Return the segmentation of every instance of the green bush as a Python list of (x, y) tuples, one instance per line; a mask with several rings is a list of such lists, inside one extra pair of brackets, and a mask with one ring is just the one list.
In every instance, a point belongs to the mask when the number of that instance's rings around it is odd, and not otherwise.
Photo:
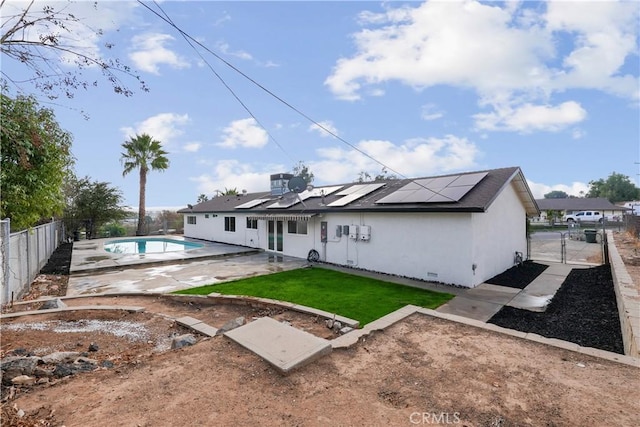
[(117, 223), (114, 222), (104, 225), (101, 230), (100, 235), (104, 237), (121, 237), (127, 235), (125, 227)]

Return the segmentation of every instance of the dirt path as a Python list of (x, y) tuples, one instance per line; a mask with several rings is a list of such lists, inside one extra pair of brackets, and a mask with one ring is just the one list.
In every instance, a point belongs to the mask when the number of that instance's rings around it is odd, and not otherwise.
[(203, 340), (194, 346), (132, 360), (116, 369), (103, 369), (72, 378), (49, 387), (43, 386), (17, 398), (14, 403), (28, 414), (38, 414), (42, 418), (55, 409), (49, 425), (81, 426), (266, 425), (404, 425), (427, 424), (424, 417), (441, 421), (448, 417), (449, 423), (468, 426), (547, 425), (638, 425), (640, 421), (639, 369), (432, 318), (415, 316), (345, 351), (338, 351), (284, 378), (256, 356), (223, 337)]

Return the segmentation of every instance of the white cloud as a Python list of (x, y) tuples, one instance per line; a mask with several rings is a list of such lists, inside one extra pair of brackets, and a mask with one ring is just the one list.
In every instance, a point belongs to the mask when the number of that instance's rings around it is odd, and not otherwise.
[(224, 148), (235, 148), (239, 147), (250, 148), (260, 148), (265, 146), (268, 142), (268, 135), (266, 131), (258, 125), (255, 119), (251, 118), (232, 121), (223, 131), (223, 140), (219, 143), (217, 145)]
[(128, 138), (144, 133), (148, 134), (156, 140), (160, 141), (166, 149), (170, 149), (175, 138), (183, 134), (181, 126), (188, 124), (190, 120), (187, 114), (180, 115), (175, 113), (162, 113), (148, 118), (141, 122), (136, 123), (134, 127), (125, 127), (121, 128), (126, 138)]
[(334, 135), (339, 135), (338, 131), (331, 121), (322, 121), (317, 124), (313, 124), (309, 126), (308, 131), (313, 132), (313, 131), (318, 132), (321, 136), (326, 137), (332, 137), (331, 133)]
[(576, 129), (572, 129), (571, 133), (572, 139), (579, 139), (583, 138), (586, 134), (586, 133), (583, 129), (575, 128)]
[[(384, 13), (362, 12), (359, 17), (364, 29), (352, 35), (356, 50), (352, 56), (339, 58), (324, 84), (340, 99), (357, 100), (365, 94), (379, 93), (386, 82), (397, 81), (418, 90), (439, 85), (447, 85), (475, 90), (480, 106), (494, 111), (477, 115), (479, 129), (505, 130), (523, 132), (538, 130), (558, 130), (584, 119), (587, 115), (580, 106), (569, 100), (557, 107), (547, 107), (553, 95), (571, 89), (594, 89), (634, 100), (639, 98), (638, 78), (624, 71), (625, 61), (637, 60), (637, 23), (640, 16), (640, 8), (636, 2), (549, 2), (532, 7), (529, 2), (481, 3), (474, 1), (454, 2), (428, 1), (417, 7), (405, 6), (394, 8), (391, 2)], [(549, 113), (559, 113), (563, 116), (554, 120)]]
[(159, 65), (166, 64), (176, 69), (189, 68), (190, 64), (173, 51), (165, 46), (175, 39), (171, 35), (159, 33), (146, 33), (140, 35), (134, 36), (132, 40), (132, 46), (133, 52), (129, 53), (129, 58), (133, 61), (140, 70), (159, 75)]
[(280, 64), (276, 62), (271, 60), (266, 60), (268, 61), (262, 62), (261, 61), (260, 65), (266, 68), (275, 68), (280, 66)]
[(544, 198), (544, 195), (552, 191), (562, 191), (571, 196), (579, 197), (585, 195), (589, 190), (589, 185), (581, 182), (574, 182), (570, 185), (562, 184), (546, 185), (548, 184), (536, 183), (527, 179), (528, 184), (535, 199), (540, 199)]
[[(479, 154), (477, 147), (466, 139), (449, 135), (443, 138), (411, 139), (398, 146), (388, 141), (372, 140), (359, 142), (358, 148), (377, 159), (383, 159), (389, 174), (400, 174), (410, 177), (425, 176), (459, 170), (469, 170), (475, 166), (475, 161)], [(203, 193), (210, 196), (216, 194), (216, 190), (222, 191), (234, 188), (241, 192), (244, 188), (249, 192), (269, 191), (270, 174), (290, 171), (282, 164), (260, 165), (258, 170), (255, 165), (232, 159), (211, 162), (204, 161), (212, 172), (188, 178), (197, 184), (197, 194)], [(347, 150), (340, 147), (335, 147), (317, 150), (320, 160), (304, 162), (315, 175), (315, 183), (319, 185), (333, 184), (356, 181), (361, 170), (374, 175), (380, 173), (383, 166), (355, 150)]]
[(256, 192), (269, 191), (270, 185), (270, 175), (278, 171), (286, 171), (283, 165), (265, 165), (263, 170), (255, 170), (253, 166), (249, 164), (243, 164), (236, 160), (222, 160), (215, 163), (212, 174), (203, 174), (189, 179), (197, 183), (197, 190), (198, 194), (203, 193), (209, 196), (216, 195), (216, 190), (223, 192), (227, 189), (236, 189), (241, 193), (243, 189), (249, 192)]
[(640, 17), (638, 2), (588, 2), (589, 13), (584, 13), (585, 4), (581, 2), (554, 1), (548, 4), (545, 17), (548, 30), (558, 33), (574, 33), (578, 35), (574, 40), (575, 47), (563, 60), (564, 67), (557, 77), (556, 85), (560, 88), (584, 88), (597, 89), (623, 96), (638, 99), (638, 85), (636, 77), (622, 74), (621, 69), (629, 56), (637, 52), (637, 24)]
[(482, 130), (503, 131), (514, 131), (523, 133), (527, 133), (535, 131), (558, 131), (581, 122), (587, 117), (587, 113), (577, 102), (569, 101), (556, 106), (524, 104), (512, 109), (507, 107), (502, 107), (493, 113), (479, 114), (475, 114), (476, 124), (477, 128)]
[(189, 152), (195, 152), (199, 151), (202, 145), (201, 143), (194, 142), (192, 143), (188, 143), (184, 145), (183, 146), (183, 150)]
[(216, 27), (220, 26), (224, 23), (228, 21), (231, 21), (231, 17), (229, 13), (225, 11), (225, 12), (222, 13), (222, 16), (215, 20), (216, 21), (212, 24)]
[(257, 65), (264, 68), (273, 68), (281, 66), (276, 62), (271, 60), (263, 61), (257, 59), (250, 53), (241, 49), (232, 49), (230, 45), (226, 42), (222, 41), (218, 41), (216, 44), (216, 49), (222, 53), (226, 55), (241, 59), (242, 60), (251, 60)]
[(438, 109), (436, 105), (432, 104), (426, 104), (422, 106), (421, 113), (421, 119), (428, 121), (436, 120), (443, 117), (444, 113)]
[(386, 13), (371, 19), (379, 28), (366, 28), (353, 36), (358, 51), (353, 57), (340, 59), (325, 82), (336, 95), (345, 99), (358, 99), (360, 90), (364, 87), (392, 80), (397, 80), (415, 88), (422, 88), (442, 84), (469, 87), (487, 91), (495, 87), (518, 88), (525, 84), (538, 84), (539, 77), (531, 72), (540, 66), (539, 57), (551, 55), (553, 48), (549, 35), (535, 27), (519, 29), (512, 25), (512, 17), (509, 12), (491, 4), (485, 6), (475, 2), (426, 2), (420, 6), (389, 9)]
[(231, 50), (229, 44), (225, 42), (220, 41), (216, 43), (216, 48), (224, 54), (236, 57), (237, 58), (245, 60), (250, 60), (254, 57), (249, 53), (245, 51), (241, 50)]
[[(377, 140), (361, 141), (356, 147), (375, 159), (381, 159), (389, 174), (400, 174), (407, 177), (416, 177), (467, 169), (473, 168), (480, 153), (476, 145), (464, 138), (459, 138), (452, 135), (448, 135), (443, 138), (417, 138), (406, 141), (399, 146), (389, 141)], [(380, 173), (383, 166), (358, 151), (336, 147), (316, 150), (321, 160), (307, 164), (318, 180), (327, 183), (347, 182), (356, 180), (360, 171), (365, 171), (372, 175)]]

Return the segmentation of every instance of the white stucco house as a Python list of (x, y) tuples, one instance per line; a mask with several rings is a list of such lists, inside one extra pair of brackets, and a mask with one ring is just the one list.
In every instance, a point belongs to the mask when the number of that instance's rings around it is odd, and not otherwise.
[[(299, 188), (300, 178), (287, 174), (271, 175), (271, 191), (220, 197), (178, 211), (184, 215), (184, 236), (193, 238), (258, 248), (271, 252), (300, 258), (315, 257), (321, 262), (465, 287), (474, 287), (513, 266), (516, 252), (527, 258), (526, 218), (539, 215), (539, 210), (520, 168), (506, 168), (422, 178), (343, 184), (303, 189)], [(295, 181), (294, 191), (288, 190)]]

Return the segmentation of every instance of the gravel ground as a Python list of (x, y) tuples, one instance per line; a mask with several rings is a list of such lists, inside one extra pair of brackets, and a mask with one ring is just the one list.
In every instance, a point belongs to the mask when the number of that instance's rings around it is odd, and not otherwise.
[(41, 269), (40, 274), (57, 275), (69, 275), (73, 247), (73, 243), (62, 243), (53, 253), (45, 266)]
[(536, 263), (532, 261), (525, 261), (522, 265), (513, 267), (498, 275), (486, 281), (487, 283), (514, 288), (523, 289), (549, 267), (547, 265)]
[(550, 303), (545, 312), (539, 313), (505, 306), (489, 320), (489, 322), (506, 328), (527, 332), (532, 332), (550, 338), (556, 338), (586, 346), (623, 354), (623, 344), (610, 266), (604, 265), (587, 269), (573, 269)]

